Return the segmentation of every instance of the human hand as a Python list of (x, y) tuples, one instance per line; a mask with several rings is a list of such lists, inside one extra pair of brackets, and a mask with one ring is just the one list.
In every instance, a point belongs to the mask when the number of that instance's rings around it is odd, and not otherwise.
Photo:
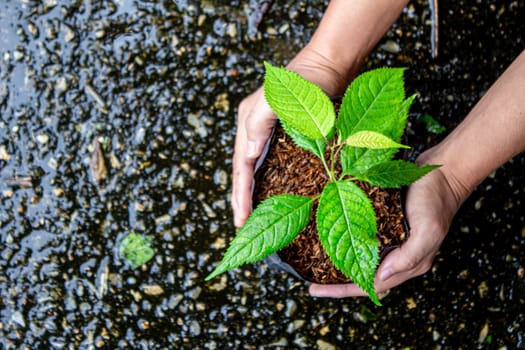
[[(433, 260), (438, 251), (440, 246), (448, 231), (453, 217), (464, 199), (468, 196), (469, 192), (463, 190), (462, 186), (458, 186), (456, 179), (443, 168), (439, 168), (428, 174), (411, 185), (408, 189), (405, 207), (405, 213), (411, 229), (409, 237), (402, 246), (391, 251), (379, 266), (375, 278), (375, 288), (377, 293), (382, 293), (410, 279), (425, 273), (431, 268)], [(311, 284), (309, 291), (312, 296), (339, 298), (357, 296), (367, 296), (356, 284), (349, 284), (329, 285)], [(418, 163), (435, 163), (428, 159), (429, 152), (418, 158)]]
[(252, 205), (252, 185), (255, 165), (262, 152), (275, 124), (276, 117), (264, 97), (263, 89), (259, 88), (241, 102), (238, 109), (237, 128), (233, 161), (233, 177), (232, 206), (234, 213), (234, 223), (236, 227), (240, 227), (245, 222), (251, 211)]

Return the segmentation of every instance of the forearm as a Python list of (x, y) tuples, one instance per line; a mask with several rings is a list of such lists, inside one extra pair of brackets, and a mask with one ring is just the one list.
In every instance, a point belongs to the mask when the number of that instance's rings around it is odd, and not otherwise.
[(443, 164), (442, 170), (451, 179), (451, 183), (461, 202), (484, 179), (501, 165), (525, 149), (525, 50), (514, 61), (475, 106), (465, 119), (445, 140), (425, 154), (422, 160)]
[[(342, 94), (350, 82), (357, 74), (361, 64), (399, 15), (409, 0), (381, 0), (377, 1), (363, 0), (331, 0), (319, 25), (311, 40), (305, 47), (289, 64), (288, 68), (294, 70), (300, 70), (303, 77), (318, 84), (330, 95)], [(327, 71), (331, 71), (331, 77), (321, 77), (316, 75), (308, 76), (309, 65), (317, 69), (321, 63)]]

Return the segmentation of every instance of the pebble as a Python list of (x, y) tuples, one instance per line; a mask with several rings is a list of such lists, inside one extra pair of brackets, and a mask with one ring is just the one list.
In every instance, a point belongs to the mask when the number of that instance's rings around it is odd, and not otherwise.
[(286, 331), (291, 334), (293, 333), (304, 326), (305, 322), (305, 320), (295, 320), (288, 324)]
[(65, 92), (68, 88), (68, 86), (66, 78), (62, 76), (58, 78), (55, 84), (55, 89), (60, 92)]
[(316, 341), (317, 349), (320, 350), (337, 350), (337, 347), (334, 345), (328, 342), (321, 339), (319, 339)]
[(201, 328), (200, 324), (196, 321), (195, 320), (190, 323), (190, 333), (194, 336), (199, 336), (201, 333)]
[(146, 295), (154, 296), (158, 296), (164, 293), (164, 289), (159, 285), (146, 285), (142, 287), (143, 291)]
[(292, 299), (287, 299), (286, 301), (286, 305), (285, 316), (287, 317), (291, 317), (294, 315), (297, 310), (297, 303)]
[(4, 145), (0, 145), (0, 160), (7, 161), (9, 161), (10, 157), (10, 156), (7, 151), (6, 147)]
[(401, 50), (399, 44), (392, 40), (389, 40), (380, 46), (380, 49), (391, 53), (399, 53)]
[(227, 187), (229, 179), (229, 175), (228, 174), (225, 170), (221, 169), (217, 169), (214, 174), (214, 180), (215, 184), (220, 186), (220, 187), (224, 189)]
[(26, 323), (23, 314), (19, 311), (15, 311), (12, 315), (11, 319), (13, 323), (22, 328), (24, 328), (26, 327)]
[(24, 57), (24, 52), (17, 50), (16, 49), (13, 53), (13, 57), (15, 61), (19, 62), (20, 60), (21, 62)]

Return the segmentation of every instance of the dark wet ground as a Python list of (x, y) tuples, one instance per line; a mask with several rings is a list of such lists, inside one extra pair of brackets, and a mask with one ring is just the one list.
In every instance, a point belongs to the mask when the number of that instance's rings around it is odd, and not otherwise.
[[(358, 349), (506, 349), (525, 348), (525, 280), (524, 155), (518, 156), (485, 181), (461, 209), (432, 271), (390, 292), (380, 309), (367, 300), (315, 300), (308, 296), (304, 284), (260, 264), (241, 268), (207, 283), (202, 280), (220, 258), (234, 231), (229, 206), (231, 159), (235, 127), (235, 105), (261, 82), (263, 59), (283, 64), (308, 40), (324, 9), (323, 1), (276, 1), (257, 32), (250, 16), (258, 1), (109, 1), (4, 1), (0, 5), (0, 344), (2, 349), (165, 349), (265, 349), (269, 348)], [(427, 132), (420, 118), (428, 112), (450, 131), (525, 45), (524, 1), (440, 1), (440, 56), (431, 60), (428, 3), (413, 2), (370, 58), (367, 66), (407, 66), (407, 90), (420, 94), (412, 111), (411, 144), (423, 149), (443, 138)], [(132, 269), (118, 253), (121, 240), (132, 231), (153, 236), (154, 258), (140, 269)], [(90, 164), (99, 145), (107, 170)]]

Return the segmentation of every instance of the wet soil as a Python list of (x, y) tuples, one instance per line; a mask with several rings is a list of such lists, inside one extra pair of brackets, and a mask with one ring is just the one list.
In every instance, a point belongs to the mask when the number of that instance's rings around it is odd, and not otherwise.
[[(326, 300), (309, 298), (305, 283), (260, 264), (244, 266), (206, 283), (203, 278), (214, 268), (235, 231), (230, 210), (231, 162), (235, 132), (236, 107), (242, 98), (262, 84), (263, 60), (284, 65), (308, 41), (320, 20), (327, 1), (275, 1), (256, 30), (249, 23), (258, 1), (43, 0), (1, 1), (0, 5), (0, 348), (5, 349), (385, 349), (464, 349), (481, 348), (512, 349), (525, 347), (525, 264), (524, 155), (518, 156), (483, 182), (458, 214), (430, 272), (391, 291), (379, 309), (365, 299)], [(420, 116), (430, 114), (450, 132), (525, 45), (524, 1), (440, 1), (440, 47), (438, 59), (431, 59), (428, 2), (412, 1), (366, 62), (363, 69), (385, 66), (406, 66), (407, 91), (419, 93), (410, 116), (410, 144), (416, 147), (413, 156), (445, 137), (428, 132)], [(153, 259), (135, 270), (118, 255), (120, 243), (130, 231), (152, 236)]]
[[(330, 181), (320, 160), (314, 155), (296, 146), (279, 125), (275, 131), (264, 161), (255, 176), (254, 203), (259, 203), (271, 196), (284, 193), (313, 197), (320, 195), (324, 186)], [(326, 284), (331, 283), (349, 283), (349, 279), (333, 265), (320, 242), (316, 225), (315, 214), (318, 201), (313, 206), (313, 215), (307, 225), (292, 242), (278, 253), (282, 261), (288, 264), (307, 281)], [(407, 237), (407, 227), (402, 208), (400, 191), (395, 189), (383, 189), (360, 182), (358, 184), (369, 197), (376, 213), (378, 230), (377, 234), (380, 257), (393, 247), (401, 245)]]

